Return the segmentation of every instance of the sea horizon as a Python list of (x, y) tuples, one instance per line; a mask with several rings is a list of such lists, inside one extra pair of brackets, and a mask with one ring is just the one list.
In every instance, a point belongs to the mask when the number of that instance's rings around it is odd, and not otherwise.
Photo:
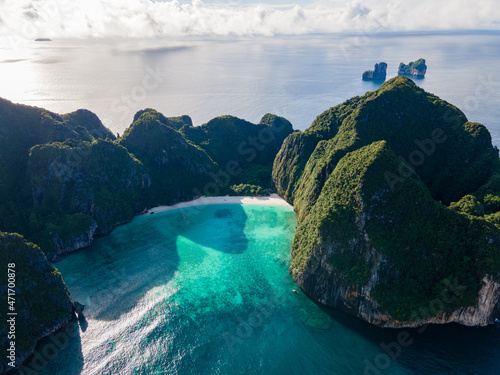
[(418, 85), (461, 109), (471, 121), (486, 124), (496, 145), (500, 145), (500, 131), (496, 121), (495, 102), (500, 99), (500, 78), (495, 68), (499, 52), (500, 31), (485, 31), (459, 31), (411, 32), (403, 36), (394, 32), (371, 34), (319, 34), (269, 37), (263, 36), (222, 36), (211, 37), (189, 36), (168, 38), (126, 39), (55, 40), (51, 42), (27, 42), (25, 49), (0, 52), (6, 85), (0, 88), (0, 96), (13, 102), (42, 107), (60, 114), (83, 108), (96, 113), (106, 127), (116, 133), (121, 133), (131, 124), (133, 116), (138, 110), (151, 107), (169, 116), (189, 115), (195, 125), (201, 125), (218, 116), (231, 115), (256, 123), (268, 112), (287, 118), (297, 130), (305, 130), (320, 113), (352, 97), (377, 89), (381, 84), (361, 80), (362, 73), (381, 61), (388, 62), (387, 79), (396, 76), (399, 63), (425, 58), (429, 67), (425, 79), (414, 80)]

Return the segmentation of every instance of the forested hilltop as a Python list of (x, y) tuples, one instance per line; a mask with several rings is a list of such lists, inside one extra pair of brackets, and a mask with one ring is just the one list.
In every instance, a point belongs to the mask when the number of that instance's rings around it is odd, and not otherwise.
[(306, 131), (293, 133), (285, 141), (274, 162), (273, 175), (279, 194), (294, 205), (299, 221), (292, 248), (291, 274), (307, 294), (316, 301), (338, 308), (376, 325), (388, 327), (418, 326), (427, 322), (439, 323), (456, 322), (466, 325), (485, 325), (493, 322), (500, 312), (500, 169), (498, 149), (492, 146), (490, 133), (483, 125), (469, 122), (459, 109), (416, 86), (408, 77), (397, 77), (385, 83), (376, 91), (352, 98), (320, 115)]
[(43, 109), (15, 104), (2, 99), (0, 103), (0, 230), (19, 233), (42, 248), (49, 258), (90, 245), (94, 236), (108, 233), (117, 225), (125, 222), (148, 208), (189, 200), (202, 195), (267, 195), (273, 188), (271, 176), (272, 163), (284, 139), (294, 130), (287, 120), (271, 114), (266, 114), (258, 125), (230, 116), (217, 117), (204, 125), (195, 127), (188, 116), (169, 118), (150, 108), (137, 113), (128, 129), (117, 139), (92, 112), (82, 110), (60, 116)]

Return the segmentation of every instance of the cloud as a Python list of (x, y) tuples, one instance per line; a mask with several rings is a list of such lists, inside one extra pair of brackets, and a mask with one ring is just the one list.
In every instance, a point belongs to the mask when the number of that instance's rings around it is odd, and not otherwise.
[(474, 2), (466, 0), (421, 0), (417, 2), (370, 0), (362, 1), (321, 1), (310, 3), (303, 2), (289, 5), (255, 4), (243, 5), (240, 0), (222, 0), (218, 3), (206, 4), (199, 0), (194, 0), (187, 5), (176, 0), (168, 1), (138, 0), (88, 0), (84, 1), (66, 0), (3, 0), (0, 6), (3, 21), (0, 25), (0, 36), (14, 36), (31, 40), (39, 37), (62, 38), (109, 37), (129, 37), (133, 38), (189, 35), (270, 35), (283, 34), (287, 35), (315, 33), (401, 31), (416, 30), (468, 29), (499, 29), (500, 9), (496, 0), (479, 0)]

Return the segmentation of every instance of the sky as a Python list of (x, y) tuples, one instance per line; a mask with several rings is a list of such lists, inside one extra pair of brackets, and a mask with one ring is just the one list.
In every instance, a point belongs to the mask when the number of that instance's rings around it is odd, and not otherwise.
[(482, 29), (500, 30), (500, 7), (497, 0), (421, 0), (417, 1), (391, 0), (342, 1), (338, 0), (268, 0), (264, 3), (257, 0), (174, 0), (170, 1), (138, 0), (1, 0), (0, 5), (0, 37), (28, 39), (45, 38), (96, 38), (113, 37), (142, 38), (157, 37), (235, 35), (291, 35), (315, 33), (363, 32), (374, 33), (385, 31), (460, 30)]

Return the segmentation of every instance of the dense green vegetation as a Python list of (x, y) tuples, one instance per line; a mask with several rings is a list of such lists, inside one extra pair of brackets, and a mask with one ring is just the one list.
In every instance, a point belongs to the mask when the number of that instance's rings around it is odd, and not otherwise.
[(18, 232), (30, 237), (29, 220), (33, 206), (33, 193), (29, 184), (26, 179), (30, 150), (33, 146), (47, 144), (53, 142), (63, 142), (69, 140), (81, 140), (91, 142), (95, 140), (94, 136), (99, 136), (113, 140), (113, 136), (91, 112), (80, 110), (66, 115), (60, 116), (40, 108), (14, 104), (4, 99), (0, 99), (0, 229), (10, 232)]
[(293, 132), (292, 125), (284, 118), (267, 113), (257, 125), (245, 121), (232, 116), (224, 116), (218, 117), (203, 125), (195, 127), (186, 125), (179, 130), (187, 139), (203, 148), (221, 170), (221, 193), (231, 193), (228, 186), (242, 184), (257, 185), (264, 189), (274, 189), (271, 177), (272, 163), (284, 139)]
[(164, 204), (170, 204), (190, 199), (201, 194), (206, 186), (211, 183), (218, 172), (217, 166), (202, 148), (187, 140), (183, 136), (176, 128), (175, 124), (158, 112), (153, 110), (148, 110), (141, 114), (124, 133), (118, 142), (143, 162), (146, 172), (151, 179), (151, 183), (147, 193), (144, 197), (144, 205), (149, 207)]
[(400, 63), (398, 70), (398, 74), (403, 75), (410, 75), (423, 77), (425, 75), (427, 68), (425, 61), (425, 59), (421, 58), (413, 62), (411, 62), (407, 65), (403, 63)]
[(90, 134), (90, 137), (85, 137), (85, 140), (91, 140), (91, 138), (98, 139), (107, 139), (114, 140), (115, 137), (111, 131), (105, 127), (97, 116), (93, 113), (84, 109), (80, 109), (76, 111), (71, 113), (61, 115), (61, 119), (63, 120), (84, 137), (85, 132), (86, 133)]
[(177, 130), (183, 127), (184, 125), (191, 126), (193, 125), (190, 117), (186, 115), (175, 117), (166, 117), (162, 114), (151, 108), (147, 108), (137, 112), (134, 116), (133, 123), (137, 121), (144, 113), (150, 113), (156, 119), (162, 123)]
[(26, 357), (34, 347), (37, 341), (58, 326), (67, 322), (73, 317), (72, 304), (70, 297), (60, 273), (49, 263), (40, 248), (17, 234), (9, 234), (0, 232), (0, 263), (4, 267), (5, 277), (1, 278), (0, 286), (5, 306), (0, 311), (0, 336), (2, 340), (0, 354), (0, 368), (6, 367), (8, 346), (7, 333), (9, 329), (7, 321), (7, 296), (8, 292), (7, 267), (10, 263), (16, 265), (10, 269), (15, 270), (15, 303), (14, 308), (17, 313), (16, 320), (16, 351), (19, 357)]
[(230, 186), (230, 190), (228, 195), (237, 196), (268, 196), (269, 194), (268, 190), (263, 189), (261, 186), (248, 184), (241, 184), (237, 185), (234, 185)]
[(469, 122), (458, 109), (419, 88), (408, 78), (398, 77), (383, 84), (379, 90), (351, 99), (319, 116), (304, 133), (295, 133), (286, 139), (274, 162), (273, 177), (280, 193), (294, 205), (299, 217), (299, 223), (292, 249), (293, 259), (290, 269), (295, 279), (310, 287), (307, 280), (324, 272), (317, 269), (319, 254), (329, 254), (329, 263), (343, 276), (336, 280), (341, 283), (344, 277), (351, 285), (365, 285), (376, 270), (372, 247), (388, 261), (370, 295), (397, 320), (410, 320), (413, 312), (425, 307), (443, 291), (443, 283), (452, 279), (466, 287), (466, 292), (444, 308), (448, 312), (459, 306), (475, 306), (482, 278), (487, 274), (495, 276), (500, 272), (500, 236), (498, 214), (500, 195), (498, 150), (492, 146), (490, 134), (483, 125)]
[[(274, 188), (294, 206), (300, 221), (292, 248), (293, 260), (290, 269), (295, 279), (313, 278), (312, 274), (324, 272), (318, 266), (319, 253), (325, 260), (322, 267), (332, 267), (338, 282), (367, 287), (375, 272), (380, 272), (368, 292), (394, 319), (410, 320), (414, 311), (428, 306), (450, 281), (465, 286), (465, 291), (443, 309), (448, 312), (461, 306), (474, 306), (483, 276), (500, 274), (500, 165), (497, 149), (492, 146), (490, 134), (483, 125), (470, 122), (459, 109), (418, 87), (407, 77), (397, 77), (385, 83), (376, 91), (349, 100), (322, 113), (305, 132), (294, 132), (290, 123), (283, 118), (267, 113), (257, 125), (231, 116), (218, 117), (201, 126), (194, 127), (189, 116), (168, 118), (151, 108), (139, 111), (128, 129), (117, 140), (92, 112), (81, 110), (60, 117), (42, 109), (16, 105), (0, 99), (0, 173), (0, 224), (0, 229), (20, 233), (43, 249), (49, 257), (89, 245), (95, 234), (105, 234), (150, 206), (170, 204), (203, 195), (267, 195)], [(383, 271), (377, 270), (376, 259), (384, 259)]]
[(30, 152), (28, 162), (27, 181), (31, 187), (33, 204), (29, 219), (28, 237), (41, 246), (48, 255), (73, 250), (72, 242), (85, 243), (90, 244), (93, 234), (106, 234), (118, 224), (129, 220), (136, 213), (143, 209), (142, 197), (148, 189), (148, 181), (143, 165), (123, 147), (107, 140), (98, 139), (92, 142), (73, 141), (69, 140), (63, 143), (52, 143), (33, 147)]
[[(34, 145), (57, 141), (63, 141), (70, 138), (80, 139), (83, 128), (79, 134), (73, 126), (63, 121), (61, 117), (42, 109), (21, 105), (16, 105), (4, 99), (0, 99), (0, 223), (0, 228), (13, 232), (23, 232), (22, 224), (26, 216), (25, 212), (28, 206), (31, 195), (25, 184), (25, 179), (29, 150)], [(86, 133), (85, 137), (90, 136)]]
[(468, 122), (465, 116), (459, 109), (419, 88), (407, 77), (397, 77), (385, 83), (376, 92), (368, 92), (364, 97), (355, 97), (321, 114), (305, 132), (295, 134), (286, 140), (274, 163), (273, 177), (278, 189), (286, 199), (293, 203), (300, 217), (313, 206), (327, 178), (332, 172), (338, 162), (346, 153), (380, 140), (385, 140), (402, 161), (396, 177), (403, 175), (410, 169), (414, 169), (429, 188), (434, 199), (448, 204), (479, 188), (498, 167), (498, 151), (491, 146), (491, 136), (483, 125)]

